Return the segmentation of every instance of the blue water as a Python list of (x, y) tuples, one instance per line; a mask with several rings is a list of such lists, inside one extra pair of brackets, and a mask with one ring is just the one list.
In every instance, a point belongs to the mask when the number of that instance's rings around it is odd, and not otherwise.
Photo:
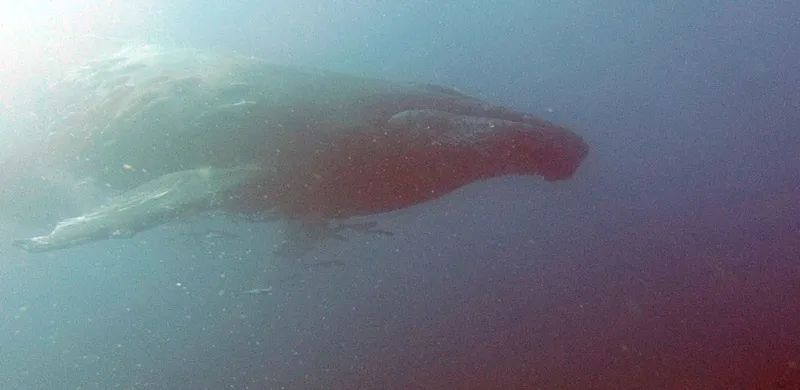
[[(800, 45), (800, 5), (790, 1), (601, 2), (585, 1), (300, 1), (178, 2), (66, 6), (53, 2), (6, 8), (0, 89), (3, 153), (15, 149), (10, 140), (31, 130), (22, 107), (62, 69), (86, 59), (84, 54), (121, 40), (226, 50), (284, 63), (398, 80), (424, 81), (455, 88), (490, 102), (533, 113), (573, 129), (588, 141), (593, 151), (574, 179), (556, 184), (516, 176), (474, 184), (436, 201), (372, 218), (395, 236), (352, 236), (350, 242), (327, 242), (297, 262), (274, 260), (271, 247), (281, 240), (277, 224), (238, 224), (219, 218), (157, 228), (127, 240), (113, 240), (44, 255), (25, 255), (6, 244), (21, 232), (1, 230), (0, 261), (0, 389), (800, 389)], [(273, 294), (241, 295), (238, 291), (269, 287)], [(206, 237), (218, 229), (236, 237)]]

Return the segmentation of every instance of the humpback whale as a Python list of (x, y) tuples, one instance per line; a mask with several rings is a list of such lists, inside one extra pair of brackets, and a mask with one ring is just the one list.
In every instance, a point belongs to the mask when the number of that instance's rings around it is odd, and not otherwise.
[[(100, 185), (119, 192), (117, 196), (82, 215), (61, 221), (49, 235), (17, 240), (13, 245), (31, 252), (51, 251), (108, 238), (128, 237), (140, 231), (209, 210), (251, 215), (268, 214), (296, 221), (309, 230), (324, 229), (330, 221), (397, 210), (435, 199), (469, 183), (505, 175), (535, 175), (551, 181), (570, 179), (590, 150), (578, 134), (527, 113), (493, 105), (448, 88), (425, 84), (403, 83), (272, 64), (253, 57), (220, 54), (191, 49), (168, 49), (156, 46), (130, 47), (84, 64), (51, 88), (48, 107), (50, 136), (26, 149), (37, 156), (26, 164), (60, 169), (77, 178), (89, 177)], [(25, 202), (17, 194), (0, 185), (4, 202)], [(10, 162), (5, 170), (23, 171), (28, 167)]]

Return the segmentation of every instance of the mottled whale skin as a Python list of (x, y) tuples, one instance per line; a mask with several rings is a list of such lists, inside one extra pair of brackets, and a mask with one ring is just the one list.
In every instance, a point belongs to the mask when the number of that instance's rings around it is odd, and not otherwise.
[[(119, 230), (127, 235), (194, 212), (211, 209), (254, 214), (269, 212), (284, 218), (306, 221), (312, 226), (331, 220), (391, 211), (434, 199), (469, 183), (504, 175), (538, 175), (549, 181), (570, 179), (590, 151), (580, 135), (526, 113), (492, 105), (450, 89), (424, 84), (409, 84), (271, 64), (255, 58), (217, 54), (189, 49), (166, 49), (154, 46), (131, 47), (84, 65), (53, 86), (48, 107), (50, 134), (47, 140), (24, 149), (6, 163), (18, 179), (30, 166), (59, 168), (75, 178), (91, 177), (96, 184), (122, 192), (119, 196), (80, 217), (64, 221), (50, 235), (16, 242), (19, 247), (31, 251), (55, 250), (109, 237)], [(196, 192), (176, 178), (197, 174), (197, 170), (211, 169), (203, 191)], [(173, 187), (167, 207), (157, 201), (142, 201), (142, 194), (157, 194), (150, 187)], [(3, 201), (14, 198), (13, 186), (0, 186)], [(223, 181), (224, 169), (236, 172), (234, 180)], [(138, 198), (136, 210), (119, 210)], [(98, 228), (77, 229), (80, 223), (91, 223)], [(70, 231), (70, 239), (58, 239)]]

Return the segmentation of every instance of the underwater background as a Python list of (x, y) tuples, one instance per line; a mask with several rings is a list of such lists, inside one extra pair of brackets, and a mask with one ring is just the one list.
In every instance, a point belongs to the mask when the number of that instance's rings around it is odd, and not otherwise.
[[(314, 67), (393, 80), (426, 82), (451, 87), (491, 103), (533, 113), (577, 131), (593, 148), (574, 179), (553, 184), (532, 177), (507, 177), (473, 184), (435, 201), (392, 213), (362, 219), (394, 232), (392, 237), (352, 235), (350, 242), (326, 242), (298, 261), (273, 259), (272, 249), (281, 239), (280, 223), (237, 223), (217, 216), (153, 229), (128, 240), (105, 241), (50, 254), (29, 255), (9, 246), (10, 240), (36, 231), (21, 231), (10, 221), (0, 221), (0, 389), (800, 389), (800, 23), (800, 4), (792, 1), (633, 2), (629, 1), (311, 1), (173, 1), (35, 2), (0, 7), (0, 155), (44, 131), (32, 125), (30, 109), (62, 73), (117, 44), (146, 43), (234, 52), (284, 64)], [(248, 295), (241, 291), (272, 288), (271, 293)]]

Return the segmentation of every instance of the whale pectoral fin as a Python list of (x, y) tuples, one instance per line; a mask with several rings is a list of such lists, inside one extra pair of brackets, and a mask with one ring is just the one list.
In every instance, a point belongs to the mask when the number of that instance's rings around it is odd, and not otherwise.
[(26, 252), (33, 253), (43, 252), (48, 250), (48, 236), (40, 236), (24, 239), (19, 239), (12, 241), (12, 246), (19, 248), (26, 251)]
[(88, 234), (75, 234), (71, 232), (58, 231), (58, 227), (48, 235), (16, 240), (12, 241), (12, 245), (29, 253), (39, 253), (46, 252), (73, 247), (86, 243), (110, 237), (102, 231), (94, 232), (85, 232)]
[(112, 238), (129, 238), (142, 231), (217, 207), (214, 201), (246, 181), (255, 168), (250, 167), (227, 169), (202, 168), (171, 173), (147, 182), (112, 199), (108, 202), (81, 216), (61, 221), (49, 235), (13, 241), (13, 245), (29, 252), (43, 252), (72, 247), (94, 241)]

